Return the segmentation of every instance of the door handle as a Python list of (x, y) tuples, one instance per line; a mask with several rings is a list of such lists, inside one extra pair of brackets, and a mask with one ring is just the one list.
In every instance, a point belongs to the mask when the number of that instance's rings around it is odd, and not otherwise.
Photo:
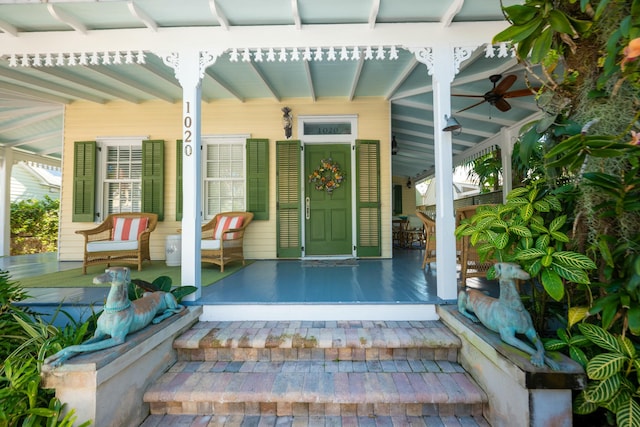
[(310, 197), (306, 197), (305, 202), (305, 214), (306, 220), (309, 220), (310, 218)]

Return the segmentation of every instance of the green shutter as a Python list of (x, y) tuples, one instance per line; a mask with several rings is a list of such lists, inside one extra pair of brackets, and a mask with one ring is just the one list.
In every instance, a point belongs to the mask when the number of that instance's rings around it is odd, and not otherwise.
[(402, 213), (403, 208), (402, 191), (402, 185), (393, 185), (393, 214), (396, 215), (401, 215)]
[(301, 204), (300, 195), (301, 164), (300, 158), (300, 141), (295, 140), (291, 141), (276, 141), (276, 159), (277, 223), (277, 257), (300, 257), (302, 253), (301, 242), (300, 208)]
[(96, 141), (74, 142), (73, 200), (72, 222), (93, 222), (95, 219), (95, 197), (96, 153)]
[(269, 143), (268, 139), (246, 139), (246, 146), (247, 175), (246, 179), (247, 211), (254, 213), (254, 220), (269, 220)]
[(356, 175), (357, 243), (357, 255), (361, 257), (381, 255), (381, 223), (380, 190), (379, 141), (369, 140), (356, 140)]
[(142, 211), (152, 213), (158, 214), (158, 220), (163, 220), (164, 206), (164, 141), (160, 140), (142, 141)]
[(182, 157), (183, 149), (183, 140), (176, 140), (176, 151), (176, 221), (181, 221), (183, 214), (183, 184), (182, 186), (183, 178), (183, 155)]

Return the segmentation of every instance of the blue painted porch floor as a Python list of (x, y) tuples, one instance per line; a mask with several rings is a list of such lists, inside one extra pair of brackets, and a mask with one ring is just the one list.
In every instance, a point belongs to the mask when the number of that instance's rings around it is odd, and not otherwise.
[[(266, 304), (293, 303), (387, 303), (420, 304), (441, 302), (437, 295), (435, 264), (431, 269), (421, 270), (423, 252), (416, 249), (396, 249), (392, 259), (363, 259), (337, 266), (317, 266), (325, 263), (294, 260), (258, 260), (237, 272), (203, 289), (199, 304), (246, 304), (257, 303)], [(80, 262), (57, 262), (55, 253), (0, 258), (0, 269), (9, 271), (12, 279), (18, 281), (22, 277), (34, 276), (51, 272), (81, 267)], [(101, 288), (58, 288), (53, 282), (50, 288), (28, 288), (29, 305), (60, 303), (69, 304), (102, 304), (109, 289)], [(212, 265), (206, 268), (219, 268)]]

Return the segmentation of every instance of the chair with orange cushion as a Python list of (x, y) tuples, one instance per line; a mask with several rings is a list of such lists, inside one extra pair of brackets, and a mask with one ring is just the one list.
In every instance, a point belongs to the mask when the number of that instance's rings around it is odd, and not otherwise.
[(112, 264), (135, 264), (140, 272), (144, 260), (151, 262), (149, 247), (150, 234), (155, 230), (157, 223), (157, 215), (152, 213), (120, 213), (109, 215), (99, 226), (86, 230), (77, 230), (76, 234), (84, 235), (83, 275), (87, 273), (87, 267), (91, 265), (104, 264), (108, 267)]
[(201, 259), (203, 263), (212, 263), (220, 266), (220, 271), (224, 272), (224, 266), (230, 262), (237, 261), (241, 261), (244, 266), (245, 262), (243, 251), (243, 241), (244, 233), (247, 227), (253, 219), (254, 215), (250, 212), (224, 212), (218, 214), (210, 221), (202, 226), (201, 255)]

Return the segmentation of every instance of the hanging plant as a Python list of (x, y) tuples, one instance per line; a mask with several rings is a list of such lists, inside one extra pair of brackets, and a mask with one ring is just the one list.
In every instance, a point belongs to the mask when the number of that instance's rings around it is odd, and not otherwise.
[(322, 159), (319, 167), (312, 172), (309, 176), (309, 183), (313, 183), (316, 190), (321, 191), (325, 191), (330, 194), (336, 189), (339, 188), (345, 177), (344, 173), (340, 169), (339, 165), (330, 158), (326, 159)]

